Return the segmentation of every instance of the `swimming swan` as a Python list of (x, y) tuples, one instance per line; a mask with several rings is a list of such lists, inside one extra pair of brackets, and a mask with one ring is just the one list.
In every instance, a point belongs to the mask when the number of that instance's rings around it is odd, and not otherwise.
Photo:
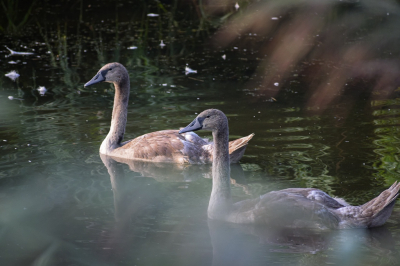
[(251, 223), (300, 228), (337, 229), (377, 227), (383, 225), (391, 214), (400, 187), (400, 183), (395, 182), (392, 186), (370, 201), (360, 206), (351, 206), (342, 199), (332, 198), (324, 192), (318, 189), (308, 188), (291, 188), (267, 193), (255, 199), (244, 200), (233, 204), (231, 200), (229, 155), (228, 150), (228, 138), (229, 134), (228, 121), (223, 112), (215, 109), (210, 109), (202, 112), (185, 128), (178, 132), (183, 133), (203, 129), (212, 131), (214, 143), (212, 173), (213, 173), (212, 190), (208, 208), (208, 215), (209, 219), (221, 220), (234, 223)]
[[(149, 133), (128, 141), (123, 142), (124, 133), (127, 121), (127, 111), (130, 89), (130, 82), (128, 73), (125, 67), (119, 63), (109, 63), (102, 67), (94, 77), (84, 85), (86, 87), (101, 82), (106, 82), (113, 83), (115, 88), (115, 94), (113, 110), (110, 130), (100, 147), (100, 153), (111, 156), (121, 158), (145, 161), (187, 164), (201, 164), (212, 163), (212, 157), (213, 143), (201, 138), (196, 134), (190, 133), (183, 135), (178, 134), (178, 130), (166, 130)], [(238, 162), (243, 155), (247, 146), (248, 142), (254, 134), (230, 142), (229, 147), (230, 159), (232, 163)]]

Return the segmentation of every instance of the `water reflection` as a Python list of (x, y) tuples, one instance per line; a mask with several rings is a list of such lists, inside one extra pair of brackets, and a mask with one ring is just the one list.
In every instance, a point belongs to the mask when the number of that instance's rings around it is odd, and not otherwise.
[(394, 240), (389, 230), (385, 227), (369, 229), (343, 230), (337, 231), (321, 232), (302, 229), (287, 229), (277, 228), (227, 224), (227, 223), (209, 220), (208, 225), (210, 232), (211, 242), (213, 249), (213, 256), (212, 265), (260, 265), (281, 263), (285, 265), (323, 265), (327, 264), (340, 265), (362, 265), (372, 259), (379, 260), (385, 265), (389, 265), (397, 259), (398, 255), (393, 246)]

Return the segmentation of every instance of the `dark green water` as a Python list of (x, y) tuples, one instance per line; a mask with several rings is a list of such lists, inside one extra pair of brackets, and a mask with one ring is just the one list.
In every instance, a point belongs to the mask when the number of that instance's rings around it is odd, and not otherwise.
[[(395, 93), (381, 100), (361, 91), (363, 84), (357, 83), (343, 93), (341, 100), (327, 106), (308, 106), (307, 82), (295, 78), (287, 80), (273, 99), (260, 91), (261, 83), (255, 78), (254, 71), (259, 63), (260, 52), (251, 48), (251, 43), (263, 42), (265, 37), (247, 35), (249, 46), (214, 47), (209, 43), (215, 29), (210, 26), (202, 28), (201, 19), (195, 19), (196, 9), (183, 3), (164, 4), (167, 14), (157, 4), (100, 2), (54, 3), (44, 1), (45, 6), (31, 14), (39, 23), (30, 22), (19, 34), (3, 34), (0, 45), (22, 52), (34, 52), (34, 55), (10, 56), (5, 48), (0, 51), (0, 265), (320, 265), (396, 265), (400, 257), (400, 204), (395, 206), (392, 216), (384, 227), (371, 230), (348, 230), (317, 234), (303, 231), (272, 232), (264, 229), (208, 221), (206, 213), (211, 187), (211, 175), (209, 166), (191, 166), (185, 167), (136, 163), (124, 164), (100, 157), (98, 149), (109, 129), (114, 91), (109, 84), (100, 84), (86, 89), (82, 86), (107, 62), (118, 61), (127, 66), (132, 81), (126, 140), (149, 132), (186, 126), (199, 112), (209, 108), (219, 108), (229, 117), (231, 139), (255, 133), (240, 164), (232, 169), (234, 200), (240, 200), (255, 197), (273, 190), (291, 187), (314, 187), (343, 198), (353, 204), (361, 204), (373, 198), (399, 178), (399, 120), (400, 100)], [(14, 82), (3, 75), (15, 69), (21, 76)], [(186, 75), (184, 71), (187, 64), (199, 73)], [(45, 86), (48, 92), (40, 97), (38, 86)], [(148, 13), (162, 14), (157, 17), (148, 17)], [(167, 46), (159, 47), (162, 39)], [(77, 23), (81, 14), (83, 23)]]

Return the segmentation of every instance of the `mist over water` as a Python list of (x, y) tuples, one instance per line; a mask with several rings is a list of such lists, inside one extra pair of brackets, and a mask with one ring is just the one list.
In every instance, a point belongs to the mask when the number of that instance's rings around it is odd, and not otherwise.
[[(98, 150), (109, 129), (111, 119), (114, 90), (111, 85), (103, 83), (87, 88), (83, 87), (105, 63), (117, 61), (127, 66), (131, 81), (126, 140), (154, 131), (184, 127), (200, 112), (209, 108), (221, 109), (229, 118), (230, 138), (234, 139), (255, 133), (240, 164), (232, 168), (232, 194), (235, 201), (257, 197), (270, 191), (292, 187), (312, 187), (321, 189), (333, 196), (342, 197), (352, 204), (362, 204), (373, 198), (399, 178), (399, 94), (396, 81), (385, 76), (385, 89), (380, 89), (366, 77), (351, 78), (346, 85), (332, 84), (334, 91), (325, 90), (325, 95), (336, 95), (326, 98), (312, 93), (320, 79), (326, 81), (325, 71), (340, 68), (339, 78), (346, 68), (323, 56), (316, 62), (316, 50), (310, 50), (307, 60), (291, 61), (294, 67), (288, 70), (268, 59), (281, 60), (278, 55), (267, 49), (270, 38), (280, 39), (277, 33), (287, 24), (277, 24), (274, 32), (239, 31), (239, 39), (218, 44), (214, 42), (231, 18), (239, 18), (252, 10), (246, 3), (227, 3), (223, 11), (208, 13), (212, 8), (183, 1), (171, 1), (150, 3), (129, 1), (76, 1), (41, 1), (12, 10), (15, 15), (1, 21), (0, 56), (0, 265), (310, 265), (395, 265), (399, 258), (400, 244), (400, 204), (396, 204), (392, 215), (384, 227), (370, 230), (349, 230), (326, 232), (313, 232), (302, 230), (286, 230), (212, 222), (207, 219), (207, 207), (211, 189), (211, 167), (206, 165), (183, 166), (119, 161), (100, 156)], [(14, 70), (20, 75), (14, 80), (5, 75)], [(211, 133), (199, 132), (201, 136), (212, 138)], [(16, 52), (34, 54), (12, 54), (4, 45)], [(355, 44), (355, 38), (340, 45)], [(277, 21), (281, 23), (280, 14), (273, 14)], [(198, 73), (185, 73), (187, 67)], [(390, 52), (382, 51), (382, 58)]]

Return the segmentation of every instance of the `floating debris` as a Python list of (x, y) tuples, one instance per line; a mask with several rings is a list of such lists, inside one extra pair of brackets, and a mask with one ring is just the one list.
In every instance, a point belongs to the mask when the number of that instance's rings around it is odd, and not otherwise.
[(126, 49), (128, 49), (133, 50), (139, 48), (135, 46), (131, 46)]
[(187, 66), (185, 68), (185, 75), (187, 75), (191, 73), (197, 73), (197, 70), (194, 70), (190, 68)]
[(17, 62), (15, 61), (10, 61), (7, 63), (12, 64), (17, 64)]
[(234, 6), (236, 10), (237, 11), (240, 7), (238, 3), (236, 2), (235, 6)]
[(14, 70), (4, 75), (6, 76), (13, 80), (14, 82), (20, 75)]
[(163, 42), (163, 40), (160, 41), (162, 42), (158, 45), (162, 48), (165, 46), (166, 46)]
[(224, 55), (226, 54), (222, 55), (222, 59), (226, 60), (226, 55)]
[(44, 86), (39, 86), (39, 88), (37, 89), (40, 95), (43, 96), (44, 96), (47, 90)]
[(279, 83), (277, 81), (275, 84), (274, 82), (274, 86), (279, 86)]
[(272, 17), (271, 20), (278, 20), (278, 17)]
[(8, 99), (11, 100), (24, 100), (20, 98), (16, 98), (12, 96), (8, 96)]
[(160, 14), (150, 13), (146, 15), (149, 17), (158, 17), (159, 15)]
[(6, 49), (8, 49), (10, 52), (10, 56), (13, 55), (32, 55), (35, 53), (29, 52), (20, 52), (14, 51), (9, 48), (6, 46), (5, 45)]

